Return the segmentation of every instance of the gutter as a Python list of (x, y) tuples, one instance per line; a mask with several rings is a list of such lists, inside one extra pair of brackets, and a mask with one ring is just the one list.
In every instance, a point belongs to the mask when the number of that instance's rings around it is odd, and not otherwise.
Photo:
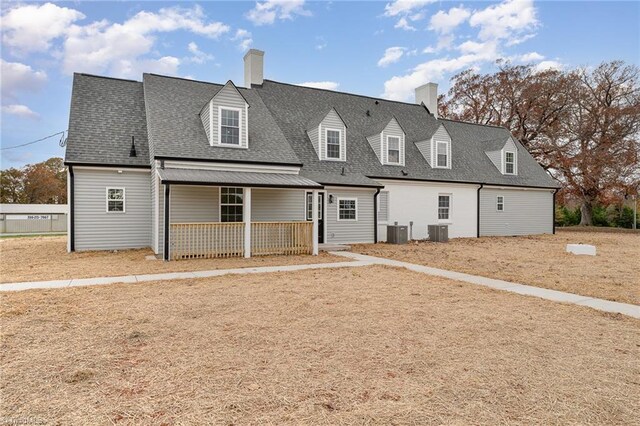
[(69, 189), (69, 240), (70, 238), (69, 248), (70, 252), (75, 252), (75, 228), (74, 224), (75, 214), (74, 191), (74, 177), (73, 166), (69, 165), (68, 167), (69, 173), (69, 183), (68, 181)]
[(558, 187), (528, 185), (508, 184), (491, 183), (483, 182), (461, 181), (445, 180), (431, 179), (409, 178), (396, 177), (380, 176), (365, 176), (371, 179), (406, 181), (429, 182), (459, 184), (479, 185), (483, 185), (501, 187), (526, 188), (542, 189), (553, 190), (558, 190)]
[(375, 193), (374, 194), (373, 202), (374, 224), (374, 244), (378, 242), (378, 196), (381, 190), (381, 188), (377, 188)]
[(556, 235), (556, 195), (559, 190), (560, 189), (556, 189), (553, 193), (553, 215), (552, 230), (552, 234)]
[(130, 169), (151, 169), (151, 165), (142, 165), (120, 164), (96, 163), (71, 162), (64, 162), (63, 164), (70, 167), (75, 165), (76, 166), (99, 167), (109, 168)]
[(480, 236), (480, 192), (484, 185), (485, 184), (481, 183), (477, 190), (477, 238), (481, 237)]

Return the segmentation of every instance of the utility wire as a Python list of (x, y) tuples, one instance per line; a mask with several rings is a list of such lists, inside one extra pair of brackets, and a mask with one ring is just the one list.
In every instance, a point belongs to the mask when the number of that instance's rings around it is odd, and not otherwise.
[[(34, 144), (48, 139), (58, 135), (62, 135), (64, 136), (65, 131), (61, 131), (45, 137), (44, 137), (40, 139), (25, 143), (8, 147), (4, 147), (0, 148), (0, 150), (6, 150), (18, 148)], [(62, 139), (61, 142), (62, 144)]]

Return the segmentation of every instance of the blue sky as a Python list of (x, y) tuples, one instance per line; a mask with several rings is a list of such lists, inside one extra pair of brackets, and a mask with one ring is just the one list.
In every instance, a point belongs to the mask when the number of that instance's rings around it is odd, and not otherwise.
[[(594, 66), (603, 61), (619, 59), (636, 64), (640, 64), (640, 2), (553, 2), (513, 1), (483, 2), (416, 0), (361, 2), (319, 2), (268, 0), (256, 2), (111, 2), (2, 3), (2, 148), (31, 141), (67, 128), (73, 71), (140, 80), (144, 71), (217, 82), (231, 79), (239, 85), (243, 84), (243, 53), (250, 47), (265, 50), (265, 78), (297, 84), (305, 84), (380, 97), (411, 101), (414, 88), (429, 81), (438, 82), (442, 91), (448, 89), (450, 76), (471, 67), (484, 72), (493, 70), (497, 59), (503, 58), (515, 63), (532, 63), (541, 69), (552, 67), (569, 69), (579, 66)], [(22, 148), (1, 151), (2, 169), (41, 161), (55, 155), (63, 156), (64, 150), (58, 146), (59, 137)]]

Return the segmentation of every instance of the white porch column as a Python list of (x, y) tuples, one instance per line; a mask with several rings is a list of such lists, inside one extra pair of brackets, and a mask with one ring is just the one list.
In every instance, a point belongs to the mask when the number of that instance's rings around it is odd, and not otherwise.
[(243, 201), (243, 221), (245, 225), (244, 228), (244, 257), (247, 258), (251, 257), (251, 196), (251, 188), (244, 188)]
[(313, 244), (313, 248), (312, 255), (318, 255), (319, 250), (318, 245), (318, 234), (319, 230), (318, 219), (319, 214), (318, 203), (318, 190), (313, 190), (312, 203), (312, 214), (313, 230), (312, 234)]

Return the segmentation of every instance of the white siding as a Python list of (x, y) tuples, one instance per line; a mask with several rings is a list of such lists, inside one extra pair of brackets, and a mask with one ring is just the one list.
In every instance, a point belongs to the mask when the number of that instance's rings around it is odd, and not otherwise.
[[(320, 124), (320, 160), (326, 160), (326, 129), (336, 129), (341, 131), (341, 138), (340, 142), (341, 146), (340, 155), (340, 161), (346, 161), (346, 127), (337, 113), (332, 109), (323, 120)], [(333, 161), (337, 161), (337, 159), (332, 159)]]
[(218, 129), (219, 117), (219, 107), (227, 107), (240, 109), (241, 113), (240, 134), (241, 134), (240, 145), (242, 147), (248, 147), (248, 139), (247, 112), (246, 103), (244, 99), (231, 84), (227, 84), (218, 92), (210, 102), (211, 108), (212, 127), (211, 125), (212, 143), (215, 145), (219, 143)]
[(503, 168), (502, 172), (505, 173), (506, 171), (506, 166), (504, 162), (504, 158), (505, 154), (507, 151), (515, 153), (514, 154), (514, 174), (516, 174), (517, 176), (518, 170), (518, 152), (517, 147), (512, 137), (510, 137), (507, 142), (503, 149), (502, 157), (503, 161)]
[(200, 114), (200, 116), (205, 132), (210, 143), (211, 143), (211, 118), (210, 114), (211, 102), (208, 102), (203, 108)]
[[(332, 195), (335, 202), (326, 205), (326, 219), (327, 237), (326, 241), (329, 243), (372, 243), (374, 240), (374, 222), (373, 199), (375, 190), (367, 189), (362, 189), (340, 188), (335, 187), (333, 188), (327, 188), (327, 199)], [(357, 198), (357, 221), (338, 221), (338, 198)]]
[(499, 150), (497, 151), (490, 151), (486, 152), (486, 154), (491, 161), (498, 170), (502, 173), (502, 160), (501, 158), (503, 150)]
[(405, 137), (404, 133), (402, 129), (398, 123), (394, 117), (387, 125), (381, 134), (382, 138), (382, 164), (398, 165), (395, 163), (388, 163), (388, 144), (387, 137), (389, 136), (398, 137), (400, 140), (399, 148), (400, 152), (400, 161), (399, 165), (404, 167), (405, 163)]
[(255, 187), (252, 191), (252, 221), (305, 221), (305, 190), (299, 189), (256, 189)]
[(371, 147), (375, 153), (379, 161), (382, 163), (382, 141), (381, 143), (382, 134), (378, 134), (376, 135), (368, 136), (367, 139)]
[[(384, 180), (377, 180), (385, 186), (384, 191), (388, 191), (389, 205), (388, 223), (392, 224), (397, 221), (399, 225), (409, 225), (413, 220), (413, 227), (412, 238), (417, 239), (425, 239), (427, 235), (427, 225), (434, 224), (447, 224), (449, 228), (449, 238), (466, 237), (475, 237), (477, 233), (476, 223), (477, 219), (477, 189), (479, 185), (471, 185), (422, 182), (408, 182)], [(451, 200), (450, 221), (438, 221), (438, 194), (451, 194)], [(379, 224), (379, 241), (384, 241), (386, 237), (386, 224)]]
[(320, 128), (316, 127), (307, 131), (308, 136), (310, 139), (318, 157), (319, 159), (320, 157), (319, 136), (319, 129)]
[(378, 223), (388, 223), (389, 199), (389, 192), (385, 190), (380, 192), (378, 196)]
[(171, 199), (170, 212), (170, 223), (177, 223), (219, 222), (219, 191), (218, 187), (199, 186), (188, 186), (172, 185), (170, 195)]
[[(552, 233), (553, 229), (553, 192), (549, 190), (521, 189), (504, 189), (484, 187), (480, 193), (480, 236), (503, 235), (507, 236)], [(498, 194), (504, 197), (504, 211), (497, 211), (496, 203)]]
[[(135, 171), (128, 169), (123, 169), (121, 174), (114, 169), (85, 169), (74, 167), (74, 194), (75, 250), (90, 250), (119, 249), (149, 247), (152, 241), (151, 200), (151, 184), (149, 171)], [(114, 187), (125, 188), (125, 213), (106, 213), (106, 187)]]
[(431, 159), (431, 144), (432, 142), (430, 138), (429, 140), (421, 141), (415, 143), (416, 146), (427, 162), (430, 166), (432, 166)]

